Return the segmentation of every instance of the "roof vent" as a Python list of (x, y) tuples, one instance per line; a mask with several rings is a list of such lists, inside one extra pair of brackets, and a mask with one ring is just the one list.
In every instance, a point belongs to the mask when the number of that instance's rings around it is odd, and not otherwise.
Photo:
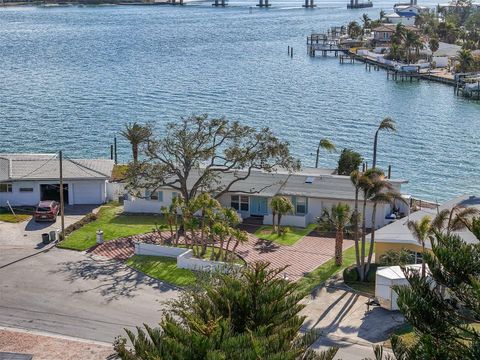
[(306, 178), (305, 183), (310, 184), (312, 184), (314, 181), (314, 177), (310, 176)]

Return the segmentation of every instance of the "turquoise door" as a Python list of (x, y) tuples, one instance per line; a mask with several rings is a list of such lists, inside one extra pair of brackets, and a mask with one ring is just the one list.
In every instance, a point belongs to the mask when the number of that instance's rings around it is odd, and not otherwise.
[(252, 215), (259, 216), (263, 216), (269, 213), (268, 212), (267, 198), (261, 197), (252, 197), (254, 196), (250, 197), (250, 214)]

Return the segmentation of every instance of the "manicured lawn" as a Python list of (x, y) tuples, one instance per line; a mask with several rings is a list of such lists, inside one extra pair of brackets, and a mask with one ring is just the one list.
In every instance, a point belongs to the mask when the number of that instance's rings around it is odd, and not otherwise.
[[(299, 280), (298, 283), (300, 286), (300, 290), (304, 292), (307, 295), (311, 293), (313, 289), (331, 277), (338, 272), (342, 271), (353, 264), (355, 264), (355, 247), (353, 246), (343, 252), (343, 266), (337, 266), (336, 267), (334, 257), (308, 274)], [(368, 245), (366, 250), (368, 254), (369, 245)]]
[(165, 220), (159, 215), (126, 215), (121, 213), (121, 208), (116, 206), (105, 206), (100, 209), (97, 220), (89, 223), (68, 235), (66, 239), (58, 245), (61, 247), (76, 250), (85, 250), (95, 245), (96, 241), (96, 231), (100, 229), (104, 232), (104, 238), (106, 242), (117, 238), (150, 232), (154, 229), (155, 224), (163, 224)]
[(22, 214), (18, 214), (15, 216), (12, 214), (4, 213), (0, 213), (0, 221), (3, 222), (14, 223), (18, 223), (26, 221), (30, 219), (31, 217), (31, 215)]
[[(210, 245), (207, 248), (206, 252), (202, 258), (203, 259), (210, 260), (211, 255), (212, 253), (212, 249)], [(233, 263), (243, 265), (245, 265), (245, 260), (244, 260), (236, 254), (235, 253), (235, 258), (233, 262)], [(177, 247), (186, 248), (187, 246), (183, 244), (181, 244)], [(217, 247), (215, 247), (215, 250), (217, 254), (219, 248)], [(221, 261), (223, 260), (218, 260)]]
[(306, 228), (282, 227), (286, 231), (280, 235), (273, 232), (273, 226), (263, 226), (256, 230), (254, 234), (260, 239), (272, 241), (279, 244), (284, 245), (292, 245), (315, 229), (316, 224), (311, 224)]
[(177, 268), (176, 262), (175, 258), (152, 256), (142, 256), (136, 255), (127, 260), (127, 265), (152, 277), (181, 287), (184, 286), (193, 285), (196, 281), (195, 273), (190, 270)]
[(27, 213), (28, 214), (22, 213), (21, 209), (18, 213), (15, 209), (16, 214), (15, 216), (8, 210), (4, 208), (0, 208), (0, 221), (4, 222), (13, 223), (18, 223), (23, 222), (30, 219), (32, 216)]

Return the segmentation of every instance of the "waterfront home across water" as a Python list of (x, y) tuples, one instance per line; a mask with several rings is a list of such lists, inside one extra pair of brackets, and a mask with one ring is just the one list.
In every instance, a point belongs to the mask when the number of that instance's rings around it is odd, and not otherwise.
[[(222, 206), (236, 209), (240, 216), (244, 219), (252, 217), (266, 224), (272, 224), (272, 216), (270, 205), (271, 198), (278, 195), (288, 197), (294, 206), (294, 212), (282, 217), (282, 224), (289, 226), (304, 227), (315, 222), (322, 213), (323, 209), (330, 209), (332, 205), (342, 202), (354, 207), (355, 191), (349, 176), (335, 175), (332, 169), (305, 168), (300, 171), (292, 174), (280, 171), (272, 173), (254, 170), (248, 179), (234, 184), (229, 191), (221, 195), (218, 199)], [(126, 212), (143, 213), (159, 213), (162, 206), (169, 206), (175, 196), (179, 196), (178, 192), (164, 186), (153, 193), (146, 190), (139, 190), (137, 196), (129, 195), (124, 204)], [(408, 206), (402, 203), (392, 204), (382, 204), (377, 204), (376, 221), (376, 226), (380, 227), (390, 222), (393, 212), (408, 214)], [(401, 185), (408, 181), (402, 180), (388, 180), (397, 192), (401, 193)], [(372, 223), (372, 203), (368, 201), (366, 221), (369, 228)], [(233, 178), (234, 173), (225, 173), (219, 183), (227, 184)], [(195, 182), (196, 176), (188, 181)]]
[[(44, 200), (53, 200), (58, 201), (60, 197), (60, 186), (59, 182), (60, 172), (59, 157), (55, 154), (0, 154), (0, 206), (7, 206), (7, 202), (13, 206), (34, 206)], [(64, 200), (65, 204), (103, 204), (107, 198), (106, 187), (114, 165), (112, 160), (102, 159), (63, 159)]]
[[(411, 252), (414, 258), (416, 263), (421, 263), (421, 257), (422, 247), (413, 236), (407, 225), (408, 220), (417, 221), (421, 220), (424, 216), (428, 216), (433, 220), (438, 213), (444, 209), (451, 209), (454, 207), (474, 207), (480, 209), (480, 197), (464, 195), (453, 199), (441, 205), (437, 208), (433, 207), (421, 209), (412, 213), (407, 217), (397, 220), (375, 232), (375, 253), (377, 259), (391, 249), (397, 251), (404, 249)], [(466, 241), (473, 243), (477, 241), (475, 236), (470, 231), (466, 230), (457, 233)], [(426, 241), (426, 249), (431, 250), (431, 244), (429, 240)]]

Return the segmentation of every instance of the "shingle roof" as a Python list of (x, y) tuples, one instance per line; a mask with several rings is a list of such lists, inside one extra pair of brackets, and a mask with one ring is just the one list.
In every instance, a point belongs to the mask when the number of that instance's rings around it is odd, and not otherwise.
[[(296, 173), (290, 174), (285, 171), (280, 171), (269, 173), (261, 171), (252, 171), (251, 175), (245, 180), (237, 182), (230, 188), (230, 192), (243, 192), (250, 193), (254, 192), (260, 196), (272, 197), (276, 195), (295, 196), (301, 196), (315, 198), (323, 198), (343, 200), (349, 200), (353, 199), (355, 195), (355, 191), (349, 176), (332, 175), (334, 170), (330, 169), (309, 168), (305, 168)], [(234, 172), (223, 173), (219, 181), (218, 187), (224, 187), (230, 183), (236, 175)], [(194, 182), (198, 179), (201, 169), (196, 175), (190, 174), (188, 186), (192, 186)], [(406, 180), (390, 180), (391, 183), (396, 184), (406, 183)], [(243, 171), (237, 171), (237, 176), (241, 176), (246, 173)]]
[[(59, 159), (57, 154), (0, 154), (0, 181), (31, 180), (48, 180), (53, 179), (57, 180), (59, 177)], [(64, 180), (83, 179), (106, 179), (110, 178), (114, 164), (112, 160), (104, 159), (64, 159), (62, 167)]]

